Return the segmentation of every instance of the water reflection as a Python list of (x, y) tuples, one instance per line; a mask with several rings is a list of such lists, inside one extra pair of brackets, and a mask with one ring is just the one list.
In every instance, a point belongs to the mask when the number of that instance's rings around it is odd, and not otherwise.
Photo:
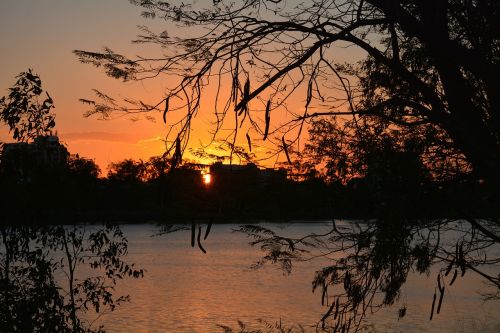
[[(105, 274), (107, 264), (118, 269), (122, 266), (110, 260), (98, 275), (90, 265), (93, 246), (108, 238), (117, 242), (126, 240), (126, 248), (118, 260), (136, 263), (147, 271), (144, 279), (128, 279), (108, 290), (114, 296), (130, 294), (132, 302), (121, 305), (115, 312), (98, 318), (93, 327), (103, 326), (108, 332), (214, 332), (279, 331), (291, 328), (293, 332), (341, 331), (407, 332), (445, 332), (466, 331), (497, 332), (500, 327), (500, 317), (494, 301), (483, 303), (477, 290), (491, 298), (498, 297), (500, 248), (495, 241), (464, 221), (396, 221), (386, 220), (367, 223), (351, 221), (311, 223), (241, 225), (215, 224), (206, 240), (207, 221), (195, 221), (195, 225), (163, 226), (161, 231), (176, 231), (167, 235), (152, 237), (159, 229), (152, 225), (125, 225), (108, 229), (79, 226), (53, 227), (50, 233), (41, 233), (39, 229), (4, 227), (1, 233), (8, 235), (1, 240), (2, 299), (15, 298), (17, 307), (6, 307), (2, 301), (2, 326), (6, 324), (28, 302), (50, 314), (33, 321), (33, 332), (46, 320), (57, 318), (71, 331), (73, 322), (67, 303), (69, 295), (58, 288), (62, 286), (67, 290), (67, 275), (40, 274), (40, 263), (51, 263), (60, 272), (62, 268), (58, 261), (65, 258), (64, 237), (71, 240), (69, 249), (85, 242), (86, 259), (78, 263), (79, 282)], [(4, 272), (17, 272), (22, 286), (34, 286), (24, 294), (34, 296), (23, 301), (21, 295), (9, 295), (13, 283)], [(95, 307), (84, 313), (85, 307), (81, 304), (78, 320), (89, 323), (95, 319)], [(13, 258), (23, 263), (15, 270), (7, 264)], [(34, 272), (50, 279), (33, 283)], [(13, 243), (30, 251), (10, 252)], [(497, 232), (496, 226), (482, 223), (491, 231)], [(97, 230), (103, 230), (99, 237), (88, 237)], [(197, 237), (202, 243), (205, 253), (196, 245)], [(97, 253), (103, 254), (113, 247), (107, 246)], [(195, 234), (195, 247), (191, 247), (193, 229)], [(81, 298), (98, 294), (78, 294)], [(28, 268), (22, 276), (20, 267)], [(10, 290), (4, 282), (10, 281)], [(57, 309), (55, 316), (50, 309)], [(80, 237), (82, 230), (86, 236)]]
[[(402, 288), (411, 272), (435, 276), (436, 285), (434, 295), (430, 300), (429, 321), (441, 312), (446, 288), (451, 289), (457, 278), (463, 278), (468, 270), (492, 286), (492, 292), (487, 298), (497, 298), (500, 285), (498, 247), (490, 249), (497, 244), (495, 240), (463, 221), (405, 221), (386, 219), (361, 224), (351, 223), (338, 226), (334, 222), (330, 231), (323, 234), (308, 234), (299, 238), (285, 237), (266, 227), (250, 225), (240, 227), (239, 231), (248, 234), (253, 240), (251, 245), (259, 245), (265, 254), (255, 267), (259, 267), (269, 262), (278, 265), (285, 271), (290, 273), (294, 262), (318, 258), (327, 259), (329, 264), (317, 271), (312, 283), (314, 291), (319, 291), (321, 302), (326, 309), (318, 324), (318, 329), (333, 332), (357, 331), (364, 327), (366, 314), (375, 312), (398, 301), (401, 295)], [(403, 302), (398, 311), (399, 318), (403, 318), (407, 313), (407, 305)], [(496, 224), (489, 224), (488, 228), (495, 228)], [(497, 253), (487, 253), (488, 249)], [(431, 273), (431, 265), (435, 266)]]

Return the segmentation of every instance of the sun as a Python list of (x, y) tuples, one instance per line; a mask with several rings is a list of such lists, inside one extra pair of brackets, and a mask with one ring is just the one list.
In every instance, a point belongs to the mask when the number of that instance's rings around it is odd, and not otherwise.
[(203, 179), (204, 185), (205, 183), (207, 185), (211, 183), (211, 175), (209, 174), (205, 174), (203, 175)]
[(206, 173), (202, 174), (203, 183), (206, 185), (208, 185), (212, 182), (212, 178), (210, 173)]

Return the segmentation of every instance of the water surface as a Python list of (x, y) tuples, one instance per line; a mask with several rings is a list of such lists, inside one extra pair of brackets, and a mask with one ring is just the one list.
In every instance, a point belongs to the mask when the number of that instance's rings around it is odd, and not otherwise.
[[(123, 229), (129, 240), (129, 253), (127, 261), (135, 263), (146, 270), (145, 278), (125, 280), (118, 288), (117, 292), (131, 294), (131, 302), (102, 317), (100, 321), (109, 332), (222, 332), (218, 324), (238, 328), (238, 320), (254, 328), (263, 327), (257, 320), (264, 320), (271, 323), (280, 322), (287, 326), (302, 325), (307, 332), (315, 332), (317, 323), (327, 308), (321, 305), (321, 292), (312, 293), (311, 283), (315, 271), (329, 263), (323, 258), (296, 263), (290, 276), (271, 264), (256, 270), (249, 267), (264, 255), (259, 248), (249, 246), (247, 237), (243, 234), (232, 232), (239, 226), (228, 224), (214, 225), (208, 239), (203, 243), (208, 252), (203, 254), (197, 247), (190, 247), (190, 231), (183, 231), (156, 237), (150, 236), (158, 232), (158, 226), (146, 225), (124, 225)], [(500, 332), (500, 305), (498, 301), (484, 302), (478, 292), (488, 289), (476, 274), (467, 274), (446, 290), (441, 313), (429, 322), (429, 315), (435, 287), (435, 273), (438, 269), (433, 267), (429, 275), (416, 273), (410, 274), (395, 305), (373, 314), (368, 314), (366, 321), (367, 331), (388, 332)], [(311, 232), (320, 233), (330, 230), (330, 223), (296, 223), (292, 224), (265, 224), (289, 236), (303, 236)], [(404, 305), (407, 309), (406, 316), (398, 320), (398, 309)], [(497, 246), (494, 250), (500, 256)]]

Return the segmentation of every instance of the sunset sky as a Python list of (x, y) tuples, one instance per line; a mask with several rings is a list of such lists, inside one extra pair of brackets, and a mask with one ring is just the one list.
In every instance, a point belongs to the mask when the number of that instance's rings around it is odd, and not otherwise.
[[(137, 34), (137, 25), (152, 23), (140, 17), (140, 8), (130, 5), (126, 0), (67, 0), (63, 1), (57, 0), (34, 1), (30, 0), (1, 0), (0, 6), (0, 51), (2, 58), (0, 69), (0, 87), (2, 96), (7, 95), (9, 87), (13, 85), (16, 75), (30, 68), (40, 75), (44, 89), (50, 93), (55, 102), (56, 128), (61, 139), (72, 153), (95, 159), (102, 169), (112, 162), (126, 158), (145, 158), (163, 153), (164, 143), (160, 140), (164, 135), (164, 127), (162, 122), (153, 123), (145, 120), (135, 122), (125, 119), (107, 121), (83, 117), (86, 107), (78, 101), (79, 98), (92, 97), (92, 87), (108, 92), (116, 96), (132, 96), (146, 98), (150, 95), (158, 94), (158, 87), (144, 83), (124, 83), (106, 77), (99, 69), (79, 63), (72, 51), (76, 49), (91, 50), (101, 50), (103, 46), (108, 46), (119, 52), (135, 54), (130, 42)], [(8, 141), (12, 138), (4, 125), (0, 130), (0, 140)]]
[[(100, 70), (89, 65), (81, 64), (72, 52), (76, 49), (90, 51), (100, 51), (106, 46), (119, 53), (132, 56), (146, 53), (143, 47), (129, 43), (139, 33), (137, 25), (146, 25), (157, 31), (169, 28), (166, 22), (147, 20), (140, 16), (141, 8), (131, 5), (127, 0), (46, 0), (42, 1), (24, 0), (1, 0), (0, 5), (0, 51), (2, 55), (0, 70), (0, 96), (8, 95), (8, 88), (14, 84), (16, 75), (30, 68), (41, 77), (44, 89), (49, 92), (55, 101), (56, 129), (60, 138), (70, 151), (89, 158), (94, 158), (104, 171), (108, 164), (126, 158), (143, 159), (164, 153), (164, 142), (165, 126), (162, 121), (152, 122), (146, 120), (134, 121), (124, 118), (103, 121), (96, 118), (84, 118), (83, 114), (88, 108), (77, 100), (81, 98), (93, 98), (92, 88), (95, 88), (116, 97), (128, 97), (153, 101), (163, 98), (162, 82), (158, 80), (135, 83), (125, 83), (108, 77)], [(193, 125), (194, 129), (190, 146), (196, 149), (209, 141), (209, 118), (202, 113)], [(11, 141), (7, 127), (0, 127), (0, 141)]]

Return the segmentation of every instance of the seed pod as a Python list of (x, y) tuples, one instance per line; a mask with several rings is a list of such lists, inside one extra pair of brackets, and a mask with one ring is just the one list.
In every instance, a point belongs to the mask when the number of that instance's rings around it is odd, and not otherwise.
[(269, 132), (270, 118), (270, 114), (271, 100), (268, 100), (266, 107), (265, 120), (265, 129), (264, 136), (263, 140), (266, 140)]
[(444, 285), (442, 290), (440, 290), (440, 296), (437, 309), (436, 313), (439, 314), (440, 312), (441, 307), (444, 294)]
[(250, 153), (251, 152), (252, 152), (251, 138), (250, 137), (248, 133), (247, 132), (246, 137)]
[(205, 232), (204, 239), (205, 240), (206, 240), (210, 232), (212, 226), (212, 222), (210, 222), (207, 224), (207, 228)]
[(336, 304), (332, 303), (328, 310), (324, 315), (321, 320), (323, 322), (327, 319), (330, 314), (332, 313), (334, 305)]
[(283, 147), (288, 163), (291, 164), (292, 164), (288, 151), (287, 144), (286, 144), (284, 136), (283, 135), (282, 140)]
[(312, 99), (312, 81), (309, 81), (307, 89), (307, 93), (306, 100), (305, 109), (307, 110)]
[(430, 320), (432, 320), (434, 312), (435, 303), (436, 299), (436, 290), (433, 297), (432, 307), (431, 308)]
[(244, 86), (242, 99), (238, 105), (236, 106), (235, 111), (237, 111), (239, 110), (238, 116), (242, 114), (244, 112), (248, 111), (248, 104), (250, 96), (250, 81), (249, 76), (246, 81)]
[(457, 269), (455, 269), (454, 274), (451, 281), (450, 281), (449, 285), (451, 286), (455, 281), (457, 277)]
[(248, 77), (245, 83), (244, 88), (243, 95), (243, 99), (247, 100), (249, 96), (250, 92), (250, 78)]
[(454, 257), (448, 266), (446, 272), (445, 271), (445, 276), (448, 276), (452, 268), (455, 261), (455, 259)]
[(201, 224), (198, 229), (198, 233), (197, 242), (198, 246), (204, 254), (205, 252), (206, 254), (206, 251), (201, 244)]
[(167, 97), (165, 101), (165, 108), (163, 114), (163, 121), (166, 125), (166, 119), (167, 113), (169, 110), (169, 98), (171, 97)]
[(236, 102), (238, 98), (239, 79), (239, 56), (237, 56), (236, 64), (234, 70), (233, 74), (232, 91), (232, 98), (233, 102)]
[(459, 249), (459, 256), (460, 260), (459, 263), (460, 263), (461, 275), (463, 277), (466, 271), (466, 262), (464, 257), (463, 248), (463, 243), (461, 243)]
[(321, 305), (324, 306), (326, 293), (326, 287), (323, 287), (321, 302)]

